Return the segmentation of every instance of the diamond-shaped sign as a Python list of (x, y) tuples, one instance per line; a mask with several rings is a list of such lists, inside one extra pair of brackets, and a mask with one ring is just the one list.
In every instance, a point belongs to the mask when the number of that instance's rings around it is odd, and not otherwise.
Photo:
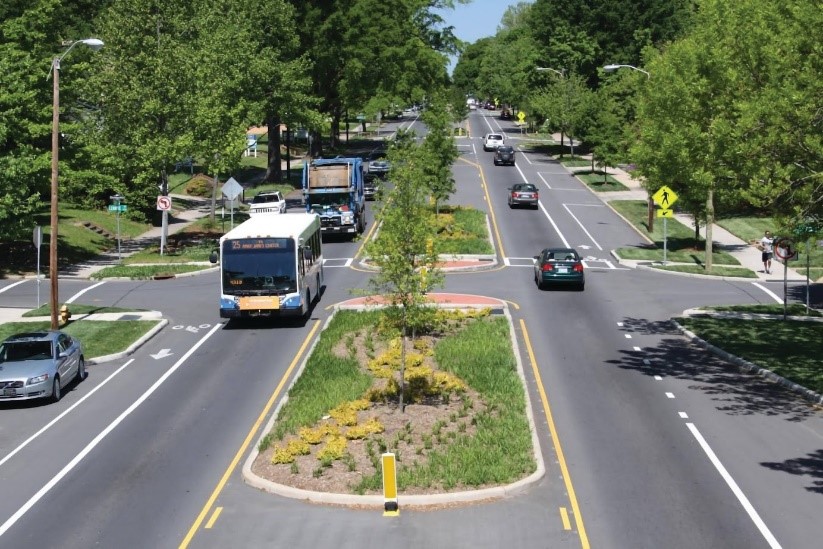
[(673, 190), (666, 186), (662, 186), (659, 190), (652, 195), (653, 201), (662, 208), (667, 209), (671, 207), (678, 199), (678, 195)]
[(231, 176), (228, 181), (221, 187), (221, 191), (223, 195), (230, 200), (233, 200), (239, 196), (243, 191), (243, 187)]

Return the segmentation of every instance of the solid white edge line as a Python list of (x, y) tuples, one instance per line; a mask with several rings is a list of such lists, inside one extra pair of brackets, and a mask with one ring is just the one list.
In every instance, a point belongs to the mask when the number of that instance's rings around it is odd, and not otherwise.
[(30, 443), (86, 400), (89, 398), (134, 361), (132, 358), (111, 374), (95, 388), (48, 423), (0, 460), (0, 467)]
[(529, 183), (525, 175), (521, 169), (520, 166), (515, 163), (515, 167), (519, 173), (524, 183)]
[(603, 249), (579, 220), (571, 211), (569, 207), (564, 203), (563, 206), (569, 214), (578, 224), (585, 233), (596, 246), (597, 246), (598, 250), (602, 251)]
[(545, 179), (540, 172), (537, 172), (538, 177), (541, 179), (546, 186), (547, 188), (551, 190), (552, 188), (548, 182)]
[(753, 283), (754, 286), (760, 289), (775, 300), (777, 303), (781, 304), (783, 303), (783, 299), (767, 288), (759, 283)]
[(552, 218), (542, 203), (539, 202), (539, 206), (557, 233), (566, 248), (572, 248), (568, 242), (553, 219)]
[(93, 285), (78, 292), (64, 302), (67, 304), (72, 304), (74, 301), (85, 293), (107, 282), (104, 280)]
[(2, 293), (21, 284), (25, 283), (28, 279), (24, 279), (17, 282), (11, 284), (2, 288), (0, 288), (0, 293)]
[(129, 415), (151, 396), (202, 344), (223, 325), (218, 323), (205, 335), (197, 342), (166, 372), (133, 403), (103, 430), (60, 471), (7, 520), (0, 527), (0, 538), (44, 496), (78, 464), (109, 434)]
[(693, 423), (686, 423), (687, 426), (721, 476), (730, 488), (750, 517), (758, 529), (772, 548), (781, 548), (781, 546), (737, 484), (725, 468), (697, 428)]

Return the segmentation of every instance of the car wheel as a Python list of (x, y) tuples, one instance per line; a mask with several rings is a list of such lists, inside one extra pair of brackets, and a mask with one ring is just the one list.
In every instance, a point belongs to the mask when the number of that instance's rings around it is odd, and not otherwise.
[(53, 382), (52, 392), (51, 399), (52, 402), (59, 402), (62, 396), (59, 376), (55, 375)]
[(85, 367), (85, 363), (82, 357), (79, 360), (78, 369), (76, 378), (78, 383), (81, 382), (86, 378), (87, 374)]
[(584, 291), (585, 287), (585, 283), (583, 282), (581, 282), (578, 286), (578, 291)]

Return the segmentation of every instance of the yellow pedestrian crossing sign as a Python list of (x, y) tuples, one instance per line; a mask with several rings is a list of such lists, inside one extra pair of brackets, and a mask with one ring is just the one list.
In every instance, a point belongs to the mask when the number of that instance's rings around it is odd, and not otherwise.
[(652, 198), (657, 205), (664, 209), (670, 208), (678, 199), (678, 195), (670, 188), (664, 185), (653, 194)]
[(660, 218), (672, 218), (674, 213), (673, 210), (669, 209), (662, 208), (657, 210), (657, 217)]
[(526, 116), (526, 115), (523, 111), (519, 111), (517, 116), (519, 121), (522, 123), (524, 120)]

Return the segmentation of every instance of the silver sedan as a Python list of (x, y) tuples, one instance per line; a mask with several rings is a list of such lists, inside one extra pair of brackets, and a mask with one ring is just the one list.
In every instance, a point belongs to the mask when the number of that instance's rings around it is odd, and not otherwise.
[(0, 401), (23, 400), (39, 398), (48, 398), (55, 403), (61, 399), (63, 388), (74, 380), (82, 381), (86, 375), (84, 357), (81, 342), (60, 330), (16, 334), (0, 343)]

